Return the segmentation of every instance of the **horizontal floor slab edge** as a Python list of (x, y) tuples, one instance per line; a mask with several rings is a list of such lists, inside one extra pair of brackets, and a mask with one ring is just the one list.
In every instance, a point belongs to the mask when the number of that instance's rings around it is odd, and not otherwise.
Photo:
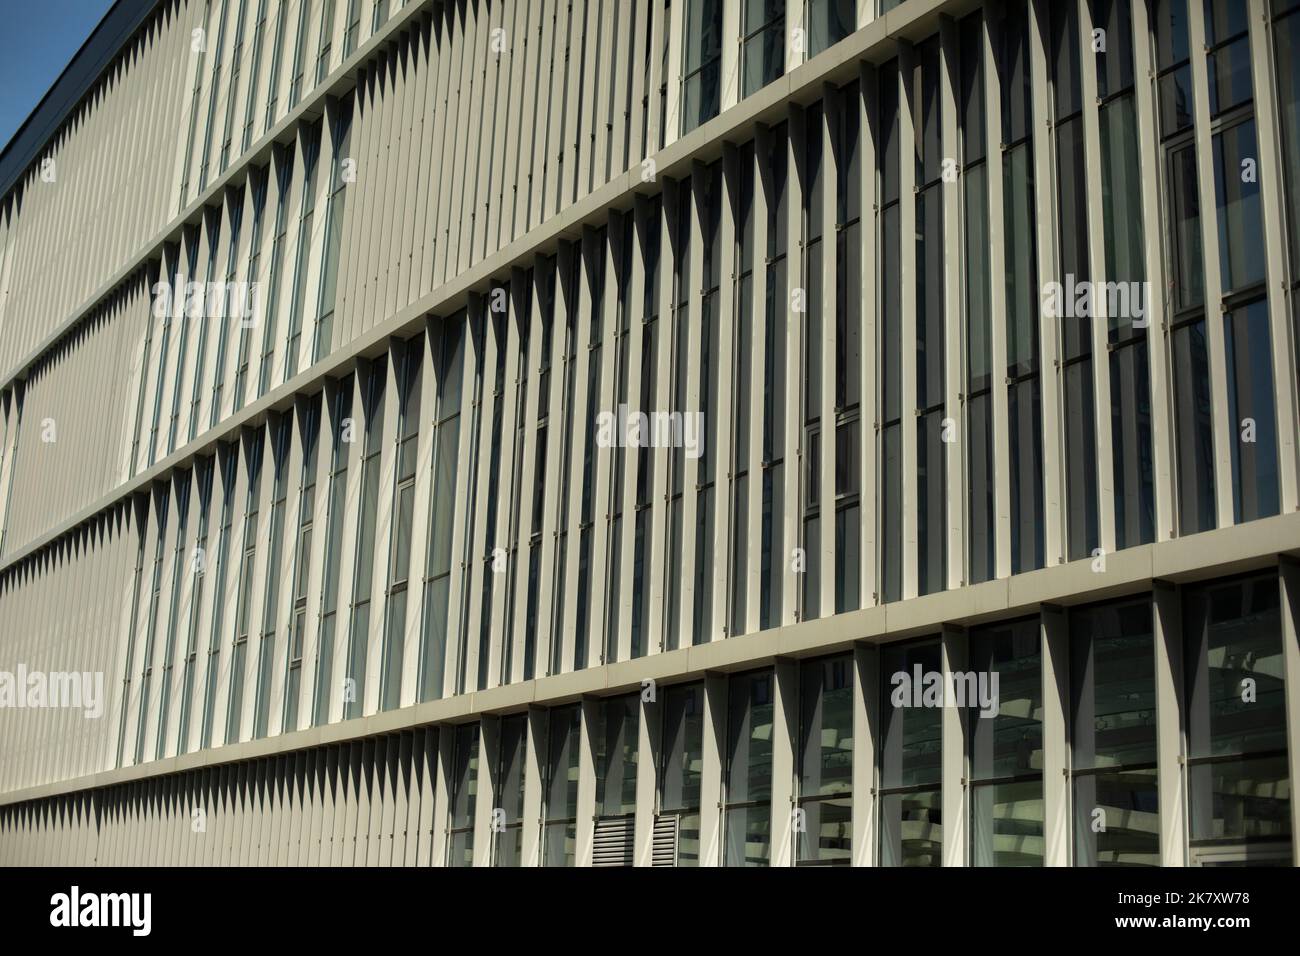
[(938, 632), (944, 626), (967, 627), (1034, 613), (1043, 605), (1073, 606), (1144, 592), (1157, 581), (1184, 583), (1272, 566), (1282, 554), (1300, 558), (1300, 512), (1130, 549), (1108, 557), (1105, 570), (1093, 572), (1091, 559), (1050, 567), (1008, 579), (1000, 579), (955, 589), (618, 662), (416, 704), (355, 719), (201, 751), (0, 794), (0, 806), (122, 784), (440, 724), (455, 724), (479, 716), (564, 704), (587, 696), (635, 690), (646, 680), (681, 682), (713, 673), (745, 670), (781, 659), (814, 656), (846, 650), (859, 643), (881, 644)]

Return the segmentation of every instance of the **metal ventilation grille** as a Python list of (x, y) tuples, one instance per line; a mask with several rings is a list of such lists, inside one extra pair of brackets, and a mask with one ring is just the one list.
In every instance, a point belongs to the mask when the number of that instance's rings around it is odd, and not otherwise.
[(672, 867), (677, 865), (678, 824), (679, 818), (675, 815), (668, 815), (655, 817), (652, 841), (652, 866), (657, 867), (665, 866)]
[(634, 828), (634, 816), (598, 819), (595, 825), (593, 859), (593, 867), (620, 867), (633, 865)]

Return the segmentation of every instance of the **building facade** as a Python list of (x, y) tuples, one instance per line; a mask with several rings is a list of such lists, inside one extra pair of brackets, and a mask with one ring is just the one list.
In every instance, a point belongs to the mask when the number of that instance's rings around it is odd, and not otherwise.
[(636, 865), (1192, 865), (1293, 863), (1300, 722), (1300, 488), (1297, 430), (1300, 249), (1300, 2), (1281, 0), (162, 0), (117, 6), (0, 163), (0, 693), (0, 854), (3, 864)]

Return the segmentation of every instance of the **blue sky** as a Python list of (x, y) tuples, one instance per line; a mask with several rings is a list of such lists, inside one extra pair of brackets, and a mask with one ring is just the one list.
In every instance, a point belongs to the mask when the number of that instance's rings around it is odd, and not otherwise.
[(3, 26), (0, 30), (0, 150), (5, 145), (58, 77), (71, 58), (112, 5), (113, 0), (18, 0), (5, 5)]

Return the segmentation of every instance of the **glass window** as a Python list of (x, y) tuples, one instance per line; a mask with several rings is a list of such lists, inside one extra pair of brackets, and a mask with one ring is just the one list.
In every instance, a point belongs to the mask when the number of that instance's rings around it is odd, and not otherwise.
[(1113, 348), (1110, 355), (1110, 370), (1112, 395), (1111, 416), (1116, 544), (1120, 549), (1154, 541), (1155, 508), (1152, 472), (1152, 425), (1146, 332), (1126, 346)]
[(344, 718), (360, 717), (364, 711), (367, 661), (372, 610), (371, 603), (377, 525), (384, 409), (384, 394), (387, 378), (387, 362), (381, 358), (372, 363), (366, 377), (363, 399), (365, 430), (357, 535), (354, 555), (354, 572), (344, 691)]
[(313, 703), (313, 725), (320, 726), (328, 721), (334, 695), (340, 692), (333, 682), (333, 666), (339, 592), (339, 577), (347, 495), (348, 446), (344, 439), (351, 429), (353, 381), (349, 375), (336, 385), (331, 400), (331, 425), (333, 433), (327, 510), (323, 581)]
[(1271, 575), (1202, 588), (1188, 592), (1185, 624), (1188, 643), (1187, 662), (1189, 689), (1189, 748), (1193, 759), (1285, 748), (1279, 592), (1277, 579)]
[(720, 107), (720, 81), (723, 5), (722, 0), (688, 0), (686, 11), (682, 92), (682, 133), (689, 132), (717, 114)]
[(1186, 4), (1187, 0), (1157, 0), (1153, 14), (1156, 40), (1160, 118), (1161, 136), (1169, 136), (1192, 125), (1193, 103), (1189, 57), (1190, 48)]
[(1237, 523), (1277, 514), (1279, 509), (1278, 467), (1275, 403), (1267, 300), (1261, 299), (1225, 314), (1225, 341), (1234, 514)]
[(1017, 573), (1042, 567), (1044, 562), (1044, 541), (1042, 532), (1044, 509), (1042, 481), (1042, 440), (1039, 426), (1041, 419), (1041, 396), (1037, 376), (1014, 383), (1009, 389), (1008, 400), (1011, 445), (1010, 464), (1010, 499), (1012, 503), (1011, 550), (1012, 554), (1011, 571)]
[(1214, 470), (1208, 359), (1204, 319), (1198, 319), (1174, 329), (1172, 334), (1180, 532), (1184, 534), (1213, 529), (1216, 525)]
[(252, 595), (256, 582), (254, 573), (259, 527), (260, 488), (263, 471), (263, 457), (264, 435), (260, 427), (246, 433), (244, 442), (245, 464), (247, 471), (247, 491), (242, 554), (240, 565), (236, 607), (236, 618), (231, 657), (225, 743), (241, 740), (243, 726), (244, 686), (253, 601)]
[(1196, 165), (1195, 146), (1190, 142), (1171, 151), (1168, 159), (1169, 197), (1172, 220), (1172, 262), (1175, 308), (1177, 314), (1204, 305), (1203, 260), (1201, 239), (1200, 206)]
[(853, 734), (852, 706), (853, 688), (853, 658), (850, 653), (834, 657), (804, 662), (800, 669), (800, 705), (798, 814), (796, 818), (797, 863), (849, 864), (850, 860), (851, 833)]
[(1212, 117), (1250, 100), (1252, 96), (1251, 69), (1246, 5), (1234, 0), (1204, 0), (1204, 25), (1206, 38), (1210, 109)]
[(848, 36), (856, 29), (856, 0), (807, 0), (807, 22), (808, 56), (814, 56)]
[(424, 352), (424, 336), (419, 334), (402, 345), (393, 357), (398, 388), (398, 421), (391, 536), (388, 563), (380, 696), (380, 710), (394, 709), (400, 703), (409, 584), (410, 550), (414, 512), (417, 449), (420, 420), (420, 386)]
[(915, 198), (916, 318), (916, 341), (912, 347), (916, 371), (917, 435), (918, 568), (917, 577), (919, 593), (926, 594), (946, 588), (947, 500), (944, 461), (943, 422), (945, 415), (944, 301), (944, 235), (942, 163), (940, 139), (940, 86), (941, 54), (938, 35), (918, 45), (913, 81), (918, 96), (917, 165), (918, 191)]
[(271, 674), (276, 655), (276, 637), (279, 626), (278, 616), (285, 517), (289, 482), (289, 449), (291, 439), (293, 412), (285, 412), (271, 429), (274, 437), (273, 456), (274, 479), (270, 523), (270, 537), (263, 608), (263, 619), (258, 654), (253, 734), (256, 739), (267, 735), (270, 712)]
[(277, 146), (273, 148), (277, 178), (277, 207), (272, 229), (271, 261), (263, 317), (263, 332), (262, 355), (256, 396), (262, 396), (271, 388), (276, 346), (279, 341), (278, 322), (280, 307), (279, 297), (289, 224), (288, 207), (291, 201), (291, 191), (297, 155), (294, 146)]
[(976, 866), (1039, 866), (1043, 864), (1042, 685), (1039, 620), (1033, 619), (972, 632), (970, 636), (970, 670), (961, 675), (962, 685), (954, 679), (954, 692), (963, 694), (968, 713), (972, 791), (972, 861)]
[(1104, 52), (1098, 51), (1095, 55), (1098, 86), (1098, 95), (1104, 99), (1132, 88), (1134, 83), (1133, 41), (1131, 25), (1131, 0), (1092, 0), (1092, 21), (1094, 28), (1104, 28), (1108, 46)]
[[(214, 587), (214, 594), (224, 593), (231, 543), (235, 484), (238, 461), (238, 442), (230, 442), (219, 447), (218, 454), (222, 476), (222, 508)], [(225, 601), (214, 601), (213, 617), (205, 686), (203, 718), (200, 746), (205, 749), (211, 746), (214, 722), (217, 681), (220, 671)], [(142, 564), (143, 553), (139, 557)]]
[(1008, 392), (1011, 522), (1011, 569), (1014, 574), (1043, 566), (1044, 561), (1040, 367), (1038, 335), (1041, 307), (1034, 238), (1037, 216), (1032, 156), (1032, 123), (1029, 51), (1029, 9), (1026, 3), (1010, 3), (1000, 24), (997, 65), (1002, 106), (1004, 233), (1006, 269), (1007, 345), (1005, 382)]
[(785, 54), (786, 0), (744, 0), (743, 13), (744, 18), (742, 48), (742, 97), (747, 97), (783, 74)]
[(1152, 473), (1152, 431), (1146, 323), (1150, 322), (1151, 296), (1145, 281), (1144, 225), (1141, 214), (1140, 184), (1133, 77), (1128, 39), (1131, 34), (1129, 0), (1097, 0), (1096, 7), (1109, 9), (1109, 18), (1104, 20), (1112, 45), (1118, 33), (1122, 54), (1129, 57), (1128, 65), (1115, 74), (1115, 53), (1097, 55), (1099, 71), (1109, 74), (1114, 96), (1100, 107), (1100, 125), (1106, 276), (1119, 289), (1114, 305), (1107, 303), (1111, 394), (1111, 428), (1116, 547), (1124, 548), (1154, 541), (1154, 495)]
[(319, 121), (307, 128), (302, 138), (304, 173), (302, 188), (295, 262), (291, 288), (290, 321), (284, 376), (284, 382), (290, 379), (298, 372), (302, 333), (302, 324), (309, 260), (313, 244), (312, 222), (314, 214), (317, 172), (320, 149), (322, 125)]
[(304, 76), (309, 56), (307, 52), (309, 19), (312, 6), (311, 2), (300, 2), (296, 40), (295, 42), (291, 72), (291, 81), (287, 105), (290, 110), (297, 104), (304, 90)]
[(704, 689), (702, 684), (669, 687), (665, 693), (660, 800), (661, 814), (675, 814), (678, 818), (678, 866), (696, 866), (699, 860), (700, 799), (703, 755)]
[(601, 816), (614, 816), (634, 814), (636, 807), (637, 768), (639, 748), (640, 698), (637, 693), (601, 702), (598, 709), (600, 719), (596, 735), (596, 794), (597, 814)]
[(333, 321), (337, 288), (339, 252), (342, 238), (347, 182), (344, 177), (344, 163), (348, 159), (352, 113), (352, 100), (346, 98), (340, 101), (327, 101), (333, 156), (330, 192), (326, 200), (324, 238), (325, 243), (319, 283), (315, 339), (313, 346), (313, 361), (319, 361), (331, 351)]
[(501, 828), (495, 828), (496, 851), (494, 866), (519, 866), (522, 862), (522, 843), (528, 718), (525, 713), (501, 719), (500, 725), (499, 748), (499, 771), (495, 780), (497, 788), (494, 801), (494, 810), (500, 810), (503, 816)]
[(480, 742), (480, 725), (475, 722), (456, 727), (455, 732), (450, 797), (450, 815), (447, 844), (448, 848), (448, 865), (455, 867), (473, 866), (473, 845)]
[(1193, 846), (1210, 841), (1291, 840), (1290, 795), (1287, 779), (1286, 725), (1280, 596), (1276, 572), (1188, 590), (1184, 607), (1190, 836)]
[(922, 690), (928, 675), (941, 674), (940, 645), (934, 640), (881, 649), (881, 676), (882, 744), (880, 750), (880, 865), (885, 866), (941, 866), (942, 831), (941, 800), (941, 707), (925, 706)]
[(900, 173), (899, 86), (903, 80), (896, 60), (879, 69), (880, 144), (877, 151), (881, 206), (877, 214), (877, 228), (881, 233), (882, 252), (880, 261), (881, 309), (877, 347), (879, 352), (878, 415), (876, 426), (881, 433), (880, 482), (882, 501), (882, 600), (896, 601), (902, 596), (902, 395), (901, 386), (903, 357), (901, 299), (902, 286), (899, 181)]
[(1077, 112), (1081, 107), (1081, 83), (1079, 59), (1078, 24), (1078, 5), (1074, 3), (1048, 4), (1044, 9), (1049, 14), (1050, 26), (1049, 69), (1054, 96), (1055, 114), (1058, 121)]
[(298, 730), (298, 710), (301, 693), (303, 657), (306, 639), (308, 590), (313, 554), (312, 547), (322, 404), (324, 399), (323, 393), (318, 393), (309, 400), (302, 418), (302, 468), (299, 498), (299, 525), (292, 574), (293, 599), (283, 720), (285, 731)]
[[(281, 73), (281, 61), (286, 29), (286, 21), (290, 13), (290, 5), (280, 2), (277, 12), (273, 52), (269, 77), (268, 96), (262, 132), (264, 133), (271, 129), (277, 117), (277, 109), (279, 80)], [(246, 130), (245, 149), (251, 143), (250, 130)], [(249, 112), (252, 112), (253, 104), (250, 99)]]
[(963, 238), (965, 257), (964, 313), (967, 343), (965, 376), (968, 503), (968, 581), (978, 583), (991, 579), (996, 572), (992, 416), (993, 360), (991, 348), (990, 274), (988, 256), (988, 171), (985, 159), (984, 105), (983, 16), (977, 12), (961, 20), (961, 85), (959, 109), (964, 167), (962, 180), (965, 234)]
[(456, 481), (460, 434), (466, 313), (462, 311), (444, 321), (431, 342), (438, 396), (437, 422), (434, 426), (432, 472), (432, 504), (430, 508), (424, 589), (419, 691), (420, 700), (438, 699), (443, 695), (448, 642), (453, 639), (455, 623), (448, 620), (448, 610)]
[(765, 866), (769, 864), (771, 832), (772, 744), (774, 708), (773, 671), (764, 671), (733, 676), (728, 683), (728, 711), (724, 817), (725, 825), (724, 844), (725, 866)]
[[(1111, 281), (1139, 282), (1145, 276), (1143, 219), (1141, 213), (1141, 184), (1134, 96), (1130, 93), (1115, 98), (1100, 109), (1100, 133), (1102, 160), (1103, 216), (1106, 274)], [(1127, 308), (1108, 310), (1112, 334), (1117, 328), (1130, 326), (1135, 319), (1149, 319), (1149, 302), (1136, 303), (1130, 297)], [(1140, 303), (1144, 311), (1140, 316), (1135, 309)]]
[(1259, 154), (1256, 143), (1255, 126), (1252, 118), (1213, 136), (1213, 152), (1222, 291), (1226, 295), (1264, 282), (1267, 257), (1261, 216), (1258, 171)]
[(1156, 765), (1155, 653), (1153, 635), (1153, 610), (1150, 598), (1074, 610), (1070, 613), (1072, 770), (1076, 864), (1086, 866), (1159, 866), (1159, 814)]
[(577, 802), (579, 769), (581, 705), (574, 705), (552, 709), (549, 716), (547, 775), (544, 815), (544, 866), (573, 866), (575, 861)]
[[(259, 273), (264, 219), (270, 174), (270, 164), (260, 168), (254, 167), (248, 175), (252, 186), (253, 216), (248, 257), (247, 275), (255, 277)], [(236, 411), (242, 408), (247, 396), (247, 383), (251, 361), (253, 326), (256, 322), (241, 322), (232, 407)]]
[(1274, 74), (1276, 78), (1280, 120), (1280, 137), (1285, 169), (1285, 189), (1291, 270), (1292, 276), (1300, 276), (1300, 6), (1277, 18), (1273, 25), (1275, 56)]
[[(200, 562), (193, 570), (193, 596), (190, 602), (190, 615), (187, 627), (182, 667), (183, 671), (177, 746), (177, 753), (187, 753), (192, 749), (189, 745), (193, 694), (197, 668), (198, 625), (207, 575), (206, 562)], [(213, 483), (216, 464), (215, 455), (198, 459), (195, 472), (198, 490), (198, 528), (194, 546), (199, 554), (205, 554), (209, 545), (209, 528), (213, 498)]]

